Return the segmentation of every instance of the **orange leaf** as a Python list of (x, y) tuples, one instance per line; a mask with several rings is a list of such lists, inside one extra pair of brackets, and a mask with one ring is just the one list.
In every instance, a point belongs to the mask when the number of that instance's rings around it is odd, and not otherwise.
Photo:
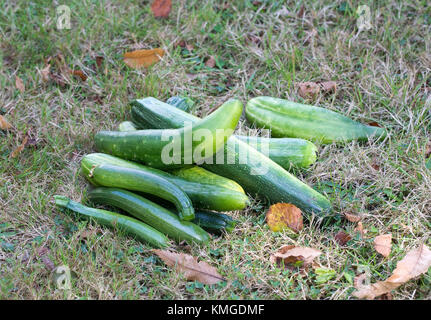
[(23, 82), (22, 79), (17, 76), (16, 75), (15, 84), (17, 89), (22, 93), (25, 91), (25, 87)]
[(266, 215), (266, 220), (268, 225), (271, 230), (275, 232), (280, 231), (284, 229), (289, 228), (298, 233), (303, 227), (303, 219), (302, 215), (301, 210), (292, 204), (284, 203), (278, 203), (270, 206), (269, 210)]
[(71, 75), (72, 74), (80, 77), (82, 81), (86, 81), (87, 77), (82, 70), (70, 70)]
[(387, 257), (390, 255), (391, 249), (392, 234), (387, 234), (383, 235), (380, 235), (374, 238), (374, 247), (377, 252), (381, 254), (385, 257)]
[(172, 6), (171, 0), (156, 0), (152, 3), (151, 8), (151, 9), (155, 17), (160, 17), (164, 18), (168, 17), (171, 10)]
[(8, 129), (12, 128), (12, 126), (1, 114), (0, 117), (0, 129), (3, 130), (10, 130)]
[(129, 67), (133, 68), (148, 67), (159, 61), (165, 53), (164, 49), (158, 48), (148, 50), (139, 50), (128, 52), (124, 54), (124, 61)]
[(28, 139), (28, 135), (26, 135), (23, 140), (21, 144), (22, 145), (20, 145), (11, 153), (11, 157), (14, 158), (18, 156), (24, 149), (27, 143)]

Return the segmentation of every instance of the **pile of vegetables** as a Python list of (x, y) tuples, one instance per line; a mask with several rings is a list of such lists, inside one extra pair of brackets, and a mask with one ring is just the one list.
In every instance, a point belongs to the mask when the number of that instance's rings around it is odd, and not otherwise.
[[(131, 120), (121, 123), (118, 131), (100, 131), (95, 136), (95, 145), (99, 152), (86, 155), (81, 162), (82, 173), (94, 187), (87, 196), (92, 203), (118, 208), (126, 214), (88, 207), (59, 195), (55, 196), (55, 203), (82, 218), (91, 219), (104, 226), (115, 227), (130, 235), (155, 247), (165, 247), (169, 245), (169, 238), (178, 241), (204, 243), (210, 240), (208, 232), (216, 234), (232, 231), (237, 222), (224, 212), (245, 209), (249, 204), (249, 199), (245, 192), (268, 199), (272, 203), (285, 202), (293, 204), (306, 213), (324, 216), (331, 212), (331, 205), (328, 199), (292, 175), (289, 171), (292, 167), (307, 168), (316, 161), (317, 147), (309, 140), (325, 143), (365, 140), (372, 136), (385, 137), (385, 129), (363, 125), (339, 114), (325, 109), (269, 97), (258, 97), (250, 100), (246, 107), (246, 118), (258, 127), (271, 129), (275, 138), (241, 136), (232, 134), (238, 123), (243, 110), (242, 102), (230, 99), (208, 116), (201, 119), (190, 114), (187, 100), (177, 97), (170, 98), (167, 103), (149, 97), (131, 102)], [(170, 162), (162, 161), (162, 157), (167, 148), (169, 152), (169, 159), (179, 160)], [(262, 144), (268, 145), (268, 157), (259, 151)], [(211, 135), (200, 136), (199, 129), (206, 129)], [(241, 161), (243, 152), (247, 152), (247, 162)], [(233, 160), (220, 163), (219, 156)], [(266, 171), (262, 174), (258, 174), (263, 164)], [(179, 142), (182, 148), (175, 148), (174, 142)]]

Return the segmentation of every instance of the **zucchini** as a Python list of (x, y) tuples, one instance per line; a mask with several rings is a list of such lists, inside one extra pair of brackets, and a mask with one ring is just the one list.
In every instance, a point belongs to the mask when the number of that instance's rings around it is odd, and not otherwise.
[(100, 186), (121, 188), (134, 191), (138, 191), (148, 193), (169, 201), (173, 203), (179, 212), (180, 219), (189, 221), (194, 219), (194, 211), (192, 203), (190, 199), (182, 189), (162, 176), (152, 172), (129, 168), (108, 164), (101, 164), (90, 167), (88, 162), (83, 159), (81, 162), (82, 171), (87, 179)]
[(220, 234), (224, 230), (227, 232), (231, 232), (234, 228), (237, 223), (237, 221), (225, 214), (216, 212), (200, 210), (195, 212), (195, 219), (192, 221), (209, 232), (216, 234)]
[[(181, 170), (173, 173), (178, 176), (157, 169), (109, 155), (101, 153), (94, 153), (84, 156), (81, 162), (82, 171), (86, 175), (88, 175), (92, 167), (102, 164), (108, 164), (135, 169), (159, 175), (181, 188), (189, 197), (195, 207), (219, 211), (224, 211), (239, 210), (243, 209), (249, 204), (249, 200), (240, 186), (235, 182), (229, 179), (223, 177), (219, 177), (220, 179), (211, 178), (214, 174), (201, 168), (199, 175), (193, 174), (192, 170), (185, 173)], [(98, 186), (93, 179), (89, 179), (91, 183)], [(201, 173), (204, 170), (205, 174)]]
[(89, 198), (92, 202), (100, 204), (109, 205), (120, 208), (136, 218), (151, 226), (162, 233), (178, 241), (184, 240), (188, 242), (205, 243), (209, 241), (210, 237), (207, 232), (197, 225), (188, 221), (181, 221), (178, 216), (170, 211), (143, 197), (123, 189), (99, 187), (92, 190), (89, 194)]
[(261, 145), (265, 143), (268, 147), (268, 157), (279, 165), (288, 170), (294, 167), (303, 168), (307, 168), (314, 163), (316, 160), (317, 147), (311, 142), (303, 139), (291, 138), (271, 138), (235, 135), (236, 138), (246, 143), (255, 149), (260, 150), (264, 150)]
[[(236, 157), (234, 164), (205, 164), (203, 167), (219, 175), (232, 179), (238, 183), (248, 192), (252, 194), (258, 194), (263, 197), (268, 199), (271, 203), (284, 202), (292, 203), (298, 207), (303, 211), (310, 214), (313, 213), (323, 216), (330, 212), (331, 205), (328, 199), (302, 182), (264, 155), (233, 136), (231, 136), (226, 144), (224, 149), (225, 159), (232, 154)], [(136, 109), (139, 116), (146, 120), (146, 122), (156, 128), (173, 128), (181, 126), (181, 123), (185, 121), (199, 121), (199, 118), (160, 101), (154, 98), (144, 98), (132, 102), (132, 109)], [(245, 163), (240, 162), (240, 151), (248, 155), (248, 161)], [(266, 171), (265, 174), (258, 174), (264, 171)]]
[(119, 124), (118, 130), (124, 132), (129, 131), (133, 131), (137, 130), (136, 126), (130, 121), (124, 121)]
[(167, 247), (169, 243), (169, 239), (163, 234), (152, 227), (134, 218), (125, 216), (120, 214), (105, 210), (87, 207), (64, 196), (58, 195), (54, 195), (55, 203), (58, 207), (67, 209), (66, 212), (70, 211), (73, 212), (81, 218), (93, 220), (99, 224), (105, 226), (112, 228), (117, 228), (126, 234), (134, 237), (140, 241), (146, 242), (155, 247), (162, 248)]
[(167, 100), (167, 103), (176, 107), (177, 108), (186, 112), (190, 112), (192, 107), (193, 107), (194, 103), (191, 99), (178, 96), (173, 96)]
[(249, 122), (255, 123), (257, 127), (271, 129), (272, 136), (277, 137), (294, 137), (317, 141), (322, 143), (347, 142), (354, 140), (364, 141), (374, 136), (378, 138), (382, 138), (386, 136), (386, 131), (382, 128), (372, 126), (364, 125), (336, 112), (323, 108), (294, 102), (282, 99), (262, 96), (263, 97), (256, 97), (248, 101), (246, 108), (246, 116)]
[[(222, 105), (219, 109), (202, 120), (197, 122), (193, 126), (188, 125), (180, 129), (162, 130), (143, 130), (123, 132), (113, 131), (102, 131), (97, 133), (95, 137), (95, 143), (98, 150), (130, 160), (135, 160), (153, 167), (162, 168), (179, 167), (194, 163), (202, 163), (208, 159), (212, 160), (212, 156), (224, 145), (228, 138), (233, 132), (238, 122), (242, 112), (242, 103), (237, 100), (229, 100)], [(182, 126), (187, 125), (184, 122)]]

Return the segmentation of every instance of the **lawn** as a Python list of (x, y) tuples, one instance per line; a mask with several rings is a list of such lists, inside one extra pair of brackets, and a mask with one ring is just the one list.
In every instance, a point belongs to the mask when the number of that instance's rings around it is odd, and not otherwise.
[[(175, 0), (168, 19), (156, 19), (150, 10), (151, 1), (66, 1), (71, 13), (70, 29), (58, 29), (56, 8), (61, 2), (45, 1), (2, 1), (0, 5), (0, 112), (14, 128), (0, 132), (0, 299), (354, 299), (354, 277), (365, 271), (372, 283), (386, 279), (409, 250), (422, 244), (431, 245), (431, 160), (426, 160), (426, 145), (431, 135), (431, 76), (431, 8), (426, 1), (257, 1)], [(150, 96), (165, 101), (173, 95), (187, 96), (195, 102), (194, 115), (203, 116), (230, 98), (239, 98), (244, 104), (252, 97), (265, 95), (309, 103), (339, 112), (363, 123), (375, 122), (388, 129), (389, 135), (384, 141), (319, 146), (318, 161), (307, 170), (296, 170), (294, 175), (331, 199), (334, 215), (326, 220), (307, 219), (299, 234), (289, 231), (274, 233), (266, 226), (265, 217), (269, 204), (251, 195), (252, 203), (246, 210), (230, 212), (240, 223), (233, 232), (214, 239), (206, 246), (178, 244), (173, 249), (196, 256), (214, 266), (228, 281), (211, 286), (185, 280), (183, 275), (168, 267), (152, 252), (150, 247), (116, 231), (71, 218), (55, 208), (52, 196), (59, 193), (86, 204), (89, 185), (79, 172), (81, 157), (95, 150), (93, 139), (98, 130), (115, 130), (120, 122), (130, 119), (130, 100)], [(308, 246), (324, 252), (317, 260), (321, 267), (332, 270), (333, 276), (321, 281), (313, 268), (305, 272), (280, 268), (270, 262), (270, 254), (283, 245)], [(41, 73), (47, 59), (61, 52), (70, 68), (84, 71), (88, 76), (86, 82), (75, 76), (66, 83), (44, 82)], [(132, 69), (123, 63), (123, 52), (161, 47), (167, 52), (161, 61), (147, 69)], [(431, 275), (429, 271), (392, 292), (392, 299), (431, 299)], [(305, 100), (298, 93), (297, 83), (306, 81), (336, 81), (337, 91)], [(61, 290), (54, 285), (51, 273), (53, 266), (68, 266), (72, 274), (71, 290)], [(382, 257), (373, 247), (374, 236), (392, 233), (392, 249), (389, 258)], [(371, 29), (358, 32), (356, 9), (358, 5), (369, 5)], [(357, 224), (344, 219), (343, 213), (360, 214), (367, 233), (362, 237), (355, 230)], [(354, 237), (344, 246), (339, 245), (334, 237), (341, 230)], [(15, 158), (11, 155), (28, 134), (28, 144)], [(21, 92), (16, 85), (16, 76), (22, 79), (25, 89)], [(216, 58), (214, 68), (204, 64), (211, 57)], [(242, 130), (247, 133), (249, 124), (241, 118)], [(193, 47), (188, 50), (178, 45), (181, 41)], [(98, 67), (98, 55), (103, 61)]]

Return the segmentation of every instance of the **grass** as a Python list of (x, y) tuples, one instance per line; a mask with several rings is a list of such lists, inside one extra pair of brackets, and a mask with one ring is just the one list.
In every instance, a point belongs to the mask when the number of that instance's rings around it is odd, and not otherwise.
[[(431, 10), (426, 1), (363, 1), (370, 6), (372, 30), (357, 31), (355, 11), (358, 3), (351, 1), (304, 1), (304, 18), (297, 18), (302, 3), (293, 1), (227, 1), (175, 1), (169, 19), (159, 20), (151, 16), (150, 1), (86, 1), (68, 1), (72, 13), (70, 30), (57, 30), (55, 8), (51, 1), (11, 1), (0, 4), (0, 111), (14, 127), (13, 131), (0, 133), (0, 299), (352, 299), (354, 275), (366, 270), (373, 282), (387, 278), (407, 251), (423, 242), (430, 246), (431, 173), (425, 166), (425, 145), (430, 136), (430, 38)], [(174, 95), (189, 96), (195, 103), (195, 115), (203, 116), (212, 108), (233, 97), (246, 101), (254, 96), (269, 95), (304, 102), (295, 89), (295, 82), (333, 80), (339, 85), (336, 94), (321, 95), (307, 102), (340, 112), (362, 122), (376, 121), (390, 131), (389, 138), (382, 142), (319, 146), (319, 161), (308, 170), (297, 172), (298, 177), (328, 196), (334, 205), (336, 215), (325, 225), (308, 221), (299, 235), (290, 232), (272, 233), (264, 222), (267, 204), (256, 198), (247, 210), (231, 214), (241, 222), (235, 232), (216, 239), (206, 246), (174, 246), (178, 250), (195, 255), (215, 266), (230, 281), (212, 286), (187, 281), (151, 253), (149, 247), (115, 231), (73, 219), (56, 209), (52, 201), (53, 194), (65, 194), (78, 201), (85, 201), (88, 184), (78, 171), (81, 156), (94, 151), (93, 136), (100, 129), (113, 129), (130, 115), (128, 102), (138, 97), (153, 96), (164, 101)], [(308, 246), (324, 251), (318, 262), (336, 274), (322, 283), (313, 269), (307, 274), (280, 269), (269, 262), (269, 254), (284, 244)], [(76, 78), (63, 88), (53, 83), (44, 84), (38, 71), (44, 67), (44, 59), (62, 51), (68, 66), (86, 71), (90, 76), (85, 83)], [(133, 49), (163, 47), (167, 52), (162, 61), (147, 70), (131, 70), (121, 61), (122, 54)], [(394, 299), (430, 299), (431, 271), (405, 285), (393, 292)], [(353, 234), (354, 224), (340, 217), (343, 212), (361, 213), (368, 238), (355, 237), (343, 248), (334, 241), (334, 236), (340, 229)], [(39, 253), (42, 247), (50, 249), (45, 255), (55, 266), (67, 265), (73, 274), (71, 291), (57, 289), (51, 280), (51, 272)], [(393, 233), (393, 245), (390, 257), (385, 259), (375, 252), (372, 245), (373, 235)], [(16, 159), (9, 156), (28, 132), (35, 142), (35, 146), (27, 146)], [(173, 45), (182, 39), (195, 48), (190, 53)], [(15, 87), (15, 74), (23, 80), (27, 90), (21, 94)], [(91, 68), (99, 54), (105, 58), (101, 70)], [(216, 57), (216, 67), (208, 69), (203, 62), (210, 56)], [(305, 41), (311, 29), (316, 29), (318, 36)]]

